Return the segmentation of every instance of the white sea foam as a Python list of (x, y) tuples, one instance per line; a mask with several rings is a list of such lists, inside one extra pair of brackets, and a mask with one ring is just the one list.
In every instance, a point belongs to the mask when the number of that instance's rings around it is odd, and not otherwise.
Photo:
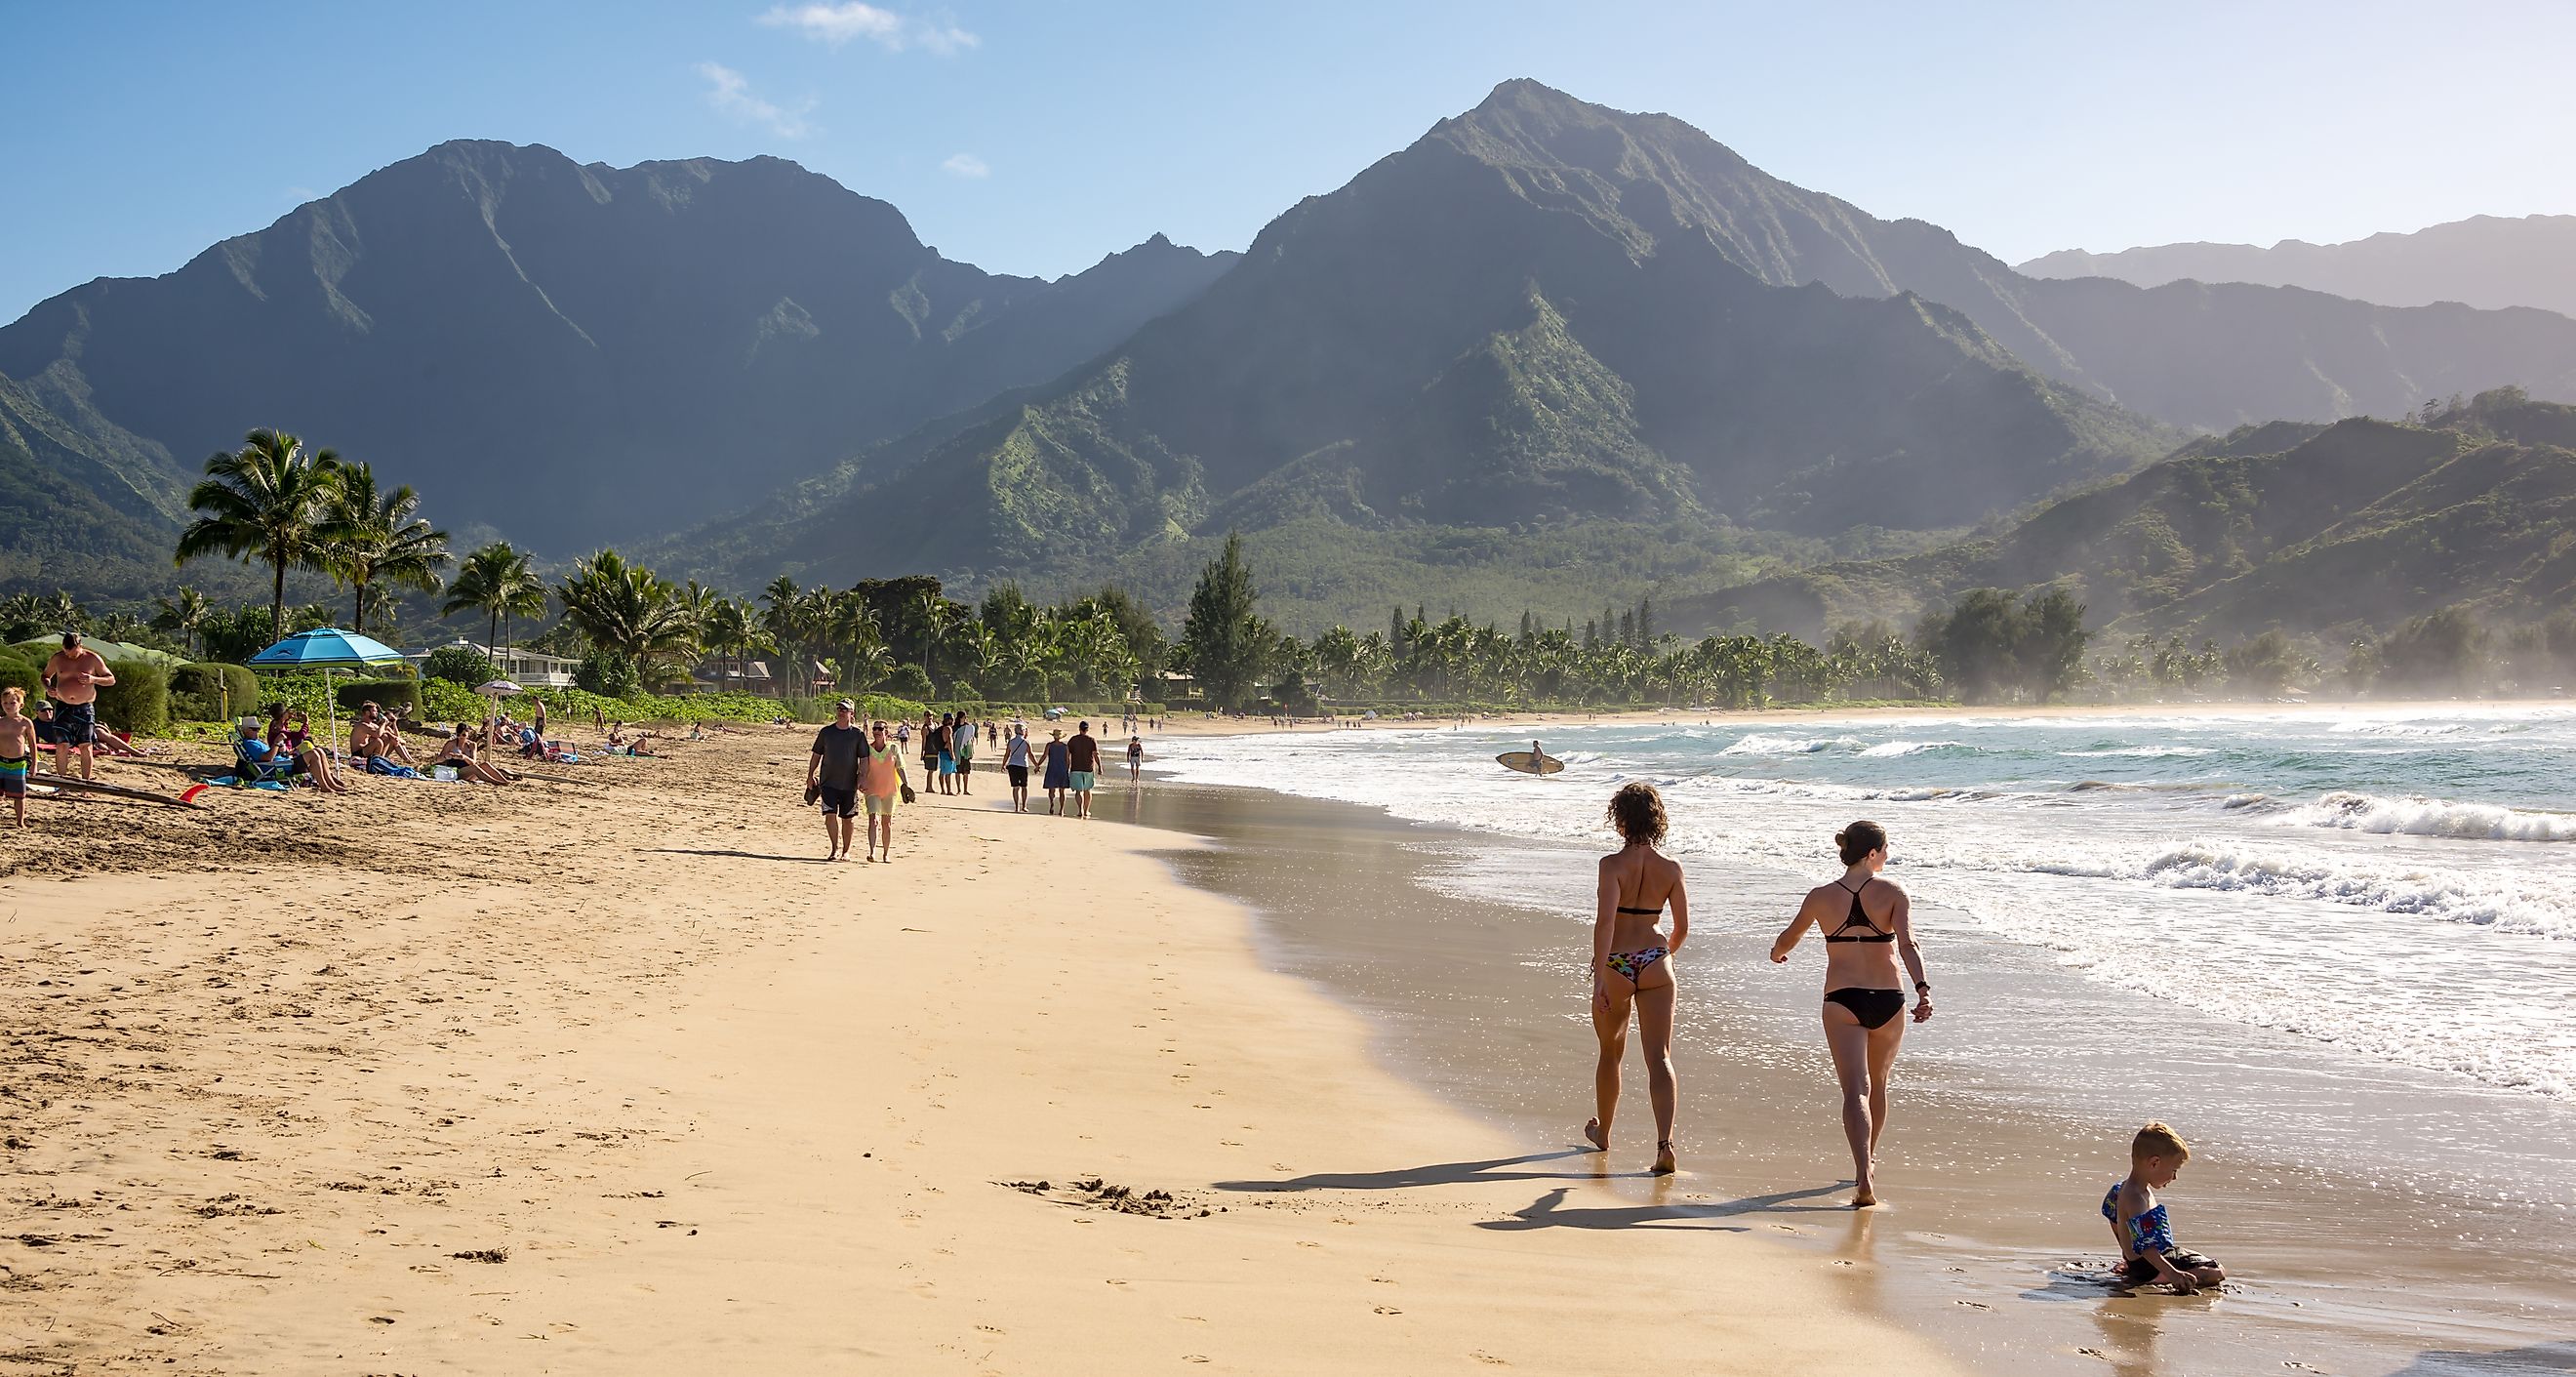
[(1827, 737), (1804, 737), (1765, 733), (1752, 733), (1722, 749), (1719, 754), (1729, 756), (1789, 756), (1860, 747), (1861, 743), (1857, 738), (1849, 736)]
[(2381, 834), (2399, 834), (2459, 839), (2544, 842), (2576, 841), (2576, 814), (2515, 809), (2498, 805), (2413, 796), (2393, 798), (2339, 791), (2323, 795), (2313, 803), (2293, 810), (2285, 816), (2299, 824)]
[(2059, 755), (2072, 758), (2165, 758), (2205, 756), (2215, 753), (2213, 748), (2185, 746), (2135, 746), (2128, 747), (2059, 751)]
[(1961, 743), (1950, 741), (1911, 741), (1897, 740), (1866, 746), (1856, 753), (1862, 757), (1889, 758), (1908, 756), (1929, 751), (1956, 748)]

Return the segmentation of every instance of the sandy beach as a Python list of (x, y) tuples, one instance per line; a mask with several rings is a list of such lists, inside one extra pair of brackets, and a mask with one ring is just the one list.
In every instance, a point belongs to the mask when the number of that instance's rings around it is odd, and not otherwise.
[[(1514, 1136), (1431, 1099), (1373, 1061), (1362, 1018), (1262, 962), (1245, 910), (1185, 886), (1152, 852), (1172, 833), (993, 812), (990, 800), (929, 800), (902, 813), (896, 865), (823, 864), (816, 820), (795, 804), (809, 730), (760, 730), (503, 789), (368, 779), (346, 798), (219, 794), (200, 812), (88, 800), (39, 804), (37, 829), (7, 837), (0, 909), (10, 947), (0, 1057), (0, 1373), (699, 1372), (1569, 1371), (1670, 1361), (1696, 1372), (1945, 1372), (1947, 1361), (1876, 1312), (1874, 1261), (1775, 1242), (1811, 1227), (1790, 1217), (1744, 1218), (1693, 1172), (1649, 1183), (1640, 1127), (1603, 1160)], [(166, 770), (119, 764), (119, 782), (176, 783)]]

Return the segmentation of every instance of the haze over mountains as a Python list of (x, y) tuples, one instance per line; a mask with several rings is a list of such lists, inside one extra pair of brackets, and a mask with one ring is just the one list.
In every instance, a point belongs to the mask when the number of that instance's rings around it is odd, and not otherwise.
[[(1804, 550), (1904, 547), (2142, 469), (2206, 429), (2411, 412), (2427, 398), (2517, 383), (2539, 400), (2576, 400), (2576, 319), (2530, 308), (2390, 307), (2289, 287), (2031, 278), (1923, 221), (1889, 221), (1769, 176), (1678, 119), (1622, 113), (1516, 80), (1330, 192), (1287, 209), (1243, 255), (1198, 253), (1157, 238), (1058, 283), (991, 275), (920, 244), (898, 211), (778, 159), (581, 166), (545, 148), (454, 142), (385, 169), (156, 279), (100, 280), (48, 300), (1, 335), (0, 482), (119, 533), (106, 549), (162, 550), (202, 457), (255, 425), (282, 424), (417, 486), (442, 525), (484, 524), (552, 557), (623, 542), (663, 570), (749, 591), (781, 571), (811, 582), (910, 572), (1060, 585), (1115, 574), (1169, 609), (1208, 540), (1240, 527), (1286, 571), (1302, 616), (1355, 616), (1444, 587), (1589, 609), (1611, 576), (1678, 593), (1710, 589)], [(10, 585), (76, 582), (58, 547), (0, 527)]]
[(2183, 279), (2297, 287), (2386, 305), (2409, 306), (2448, 301), (2486, 308), (2534, 307), (2576, 317), (2576, 215), (2534, 215), (2517, 218), (2478, 216), (2409, 233), (2383, 233), (2348, 242), (2322, 245), (2287, 239), (2269, 246), (2199, 242), (2140, 247), (2100, 254), (2071, 249), (2054, 252), (2018, 265), (2017, 272), (2036, 278), (2108, 277), (2150, 288)]

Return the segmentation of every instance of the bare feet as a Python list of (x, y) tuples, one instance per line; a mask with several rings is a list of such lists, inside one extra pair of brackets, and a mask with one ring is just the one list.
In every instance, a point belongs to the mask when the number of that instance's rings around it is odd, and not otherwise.
[(1608, 1148), (1606, 1132), (1597, 1117), (1588, 1119), (1582, 1129), (1583, 1136), (1596, 1150), (1606, 1152)]
[(1850, 1206), (1855, 1209), (1872, 1208), (1879, 1204), (1873, 1188), (1867, 1185), (1861, 1185), (1856, 1187)]
[(1654, 1164), (1651, 1170), (1653, 1175), (1671, 1175), (1677, 1171), (1675, 1148), (1672, 1140), (1662, 1140), (1657, 1143), (1657, 1153)]

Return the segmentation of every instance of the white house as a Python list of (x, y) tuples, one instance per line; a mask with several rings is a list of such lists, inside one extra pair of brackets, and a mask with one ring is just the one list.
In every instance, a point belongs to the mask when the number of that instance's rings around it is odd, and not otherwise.
[[(499, 650), (461, 638), (447, 644), (472, 650), (491, 661), (499, 675), (525, 687), (574, 687), (574, 676), (579, 660), (516, 647)], [(430, 654), (443, 647), (433, 646), (404, 652), (404, 658), (418, 671)]]

